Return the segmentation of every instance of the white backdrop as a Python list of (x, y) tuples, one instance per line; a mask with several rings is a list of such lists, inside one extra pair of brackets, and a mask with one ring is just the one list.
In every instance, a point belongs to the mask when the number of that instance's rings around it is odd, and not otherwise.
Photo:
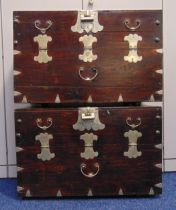
[(176, 42), (176, 27), (173, 25), (176, 17), (175, 6), (176, 6), (176, 2), (172, 0), (164, 0), (163, 4), (164, 12), (164, 71), (165, 69), (164, 78), (164, 83), (165, 101), (164, 105), (165, 109), (164, 116), (164, 128), (165, 126), (164, 132), (165, 130), (164, 137), (164, 148), (165, 168), (169, 171), (176, 170), (176, 132), (175, 134), (176, 128), (176, 74), (176, 44), (173, 42)]
[[(16, 10), (79, 10), (83, 8), (86, 9), (88, 0), (37, 0), (23, 1), (25, 0), (1, 0), (1, 7), (2, 19), (0, 22), (2, 25), (0, 33), (0, 59), (0, 71), (0, 129), (1, 127), (0, 136), (0, 140), (1, 144), (0, 149), (0, 177), (16, 177), (16, 164), (15, 143), (14, 120), (14, 108), (16, 107), (13, 102), (13, 21), (12, 12)], [(173, 1), (169, 0), (164, 0), (165, 10), (164, 8), (165, 35), (170, 39), (164, 39), (165, 53), (165, 92), (166, 96), (165, 113), (165, 134), (164, 143), (165, 147), (164, 158), (165, 159), (164, 164), (166, 170), (176, 170), (176, 155), (176, 142), (174, 134), (174, 127), (176, 127), (176, 118), (171, 111), (174, 110), (175, 101), (174, 103), (174, 96), (175, 92), (174, 83), (176, 84), (176, 70), (174, 70), (174, 53), (174, 45), (172, 41), (175, 41), (174, 36), (174, 26), (170, 25), (173, 23), (172, 17), (175, 13), (173, 5)], [(117, 9), (127, 10), (144, 9), (162, 9), (162, 0), (118, 0), (94, 0), (94, 9), (104, 9), (108, 10)], [(176, 28), (175, 30), (175, 38), (176, 36)], [(175, 74), (175, 80), (173, 79)], [(20, 108), (22, 105), (18, 105)]]

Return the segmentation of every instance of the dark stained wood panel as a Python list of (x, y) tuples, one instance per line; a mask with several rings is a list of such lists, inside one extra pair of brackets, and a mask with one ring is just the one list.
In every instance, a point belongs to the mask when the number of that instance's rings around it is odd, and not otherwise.
[[(119, 101), (119, 97), (121, 97), (122, 95), (124, 101), (133, 102), (150, 101), (152, 96), (148, 93), (148, 89), (151, 94), (153, 93), (156, 102), (157, 101), (161, 101), (162, 97), (162, 92), (160, 91), (161, 89), (157, 87), (153, 90), (151, 90), (151, 86), (137, 88), (133, 86), (128, 91), (127, 88), (120, 87), (122, 88), (107, 87), (101, 88), (103, 87), (90, 87), (86, 89), (87, 88), (76, 88), (72, 86), (68, 87), (50, 87), (46, 86), (42, 87), (23, 87), (20, 86), (16, 89), (19, 93), (19, 95), (15, 97), (15, 102), (18, 103), (22, 103), (25, 96), (27, 96), (27, 102), (30, 103), (55, 103), (56, 99), (59, 94), (60, 100), (63, 102), (58, 102), (56, 103), (69, 104), (82, 104), (84, 103), (91, 104), (92, 102), (88, 101), (91, 96), (93, 102), (94, 103), (99, 104), (117, 104)], [(139, 93), (135, 96), (134, 93)]]
[[(78, 108), (46, 109), (40, 109), (42, 108), (17, 110), (15, 115), (16, 123), (16, 133), (19, 134), (16, 139), (17, 145), (18, 185), (20, 187), (19, 195), (23, 197), (28, 197), (29, 193), (33, 197), (56, 197), (59, 190), (63, 197), (76, 196), (87, 196), (90, 189), (94, 196), (119, 196), (119, 192), (123, 191), (123, 195), (148, 195), (152, 192), (155, 194), (160, 194), (162, 178), (160, 165), (162, 161), (162, 150), (157, 147), (161, 144), (162, 130), (161, 108), (157, 107), (153, 108), (135, 107), (118, 108), (107, 107), (105, 108), (99, 108), (99, 117), (101, 122), (105, 125), (105, 129), (97, 131), (77, 131), (73, 129), (72, 125), (76, 123), (78, 116)], [(142, 137), (139, 142), (137, 149), (142, 152), (142, 156), (135, 159), (131, 159), (123, 155), (124, 151), (128, 151), (128, 141), (123, 134), (131, 129), (126, 123), (127, 117), (131, 117), (136, 124), (136, 118), (141, 117), (141, 125), (135, 129), (142, 133)], [(50, 151), (55, 154), (55, 158), (44, 162), (38, 159), (37, 156), (41, 151), (40, 144), (35, 141), (35, 136), (41, 133), (53, 134), (53, 138), (50, 142)], [(80, 157), (80, 153), (84, 151), (84, 145), (79, 136), (87, 132), (98, 136), (98, 141), (94, 142), (94, 150), (99, 152), (99, 156), (91, 160), (86, 160)], [(98, 162), (100, 169), (98, 175), (91, 179), (83, 176), (80, 170), (80, 166), (83, 162), (87, 164), (86, 170), (96, 172), (94, 164)], [(41, 118), (43, 125), (47, 124), (47, 118), (52, 118), (53, 125), (44, 132), (36, 125), (36, 118)]]

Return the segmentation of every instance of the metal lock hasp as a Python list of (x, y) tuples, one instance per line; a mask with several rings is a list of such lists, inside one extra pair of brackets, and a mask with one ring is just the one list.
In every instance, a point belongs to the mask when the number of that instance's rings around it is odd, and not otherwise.
[(77, 122), (73, 125), (73, 129), (76, 130), (82, 131), (87, 130), (91, 130), (91, 129), (95, 131), (99, 130), (103, 130), (105, 127), (105, 125), (104, 124), (100, 122), (99, 116), (99, 112), (98, 108), (92, 107), (87, 107), (85, 108), (79, 108), (78, 113), (78, 118)]
[(84, 11), (78, 11), (77, 21), (75, 25), (71, 27), (71, 31), (73, 32), (84, 33), (82, 32), (91, 33), (89, 32), (96, 33), (102, 31), (104, 27), (99, 24), (98, 17), (98, 11), (88, 10)]
[(89, 0), (88, 5), (88, 6), (87, 10), (78, 11), (77, 21), (75, 25), (71, 27), (71, 31), (74, 32), (82, 33), (84, 32), (88, 33), (93, 32), (91, 33), (96, 33), (103, 30), (104, 27), (99, 24), (98, 17), (98, 11), (94, 11), (93, 8), (93, 0)]

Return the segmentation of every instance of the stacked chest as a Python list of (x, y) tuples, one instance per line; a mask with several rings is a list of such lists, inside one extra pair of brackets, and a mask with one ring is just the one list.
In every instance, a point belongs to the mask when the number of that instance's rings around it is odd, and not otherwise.
[(45, 108), (36, 108), (16, 110), (16, 131), (18, 175), (18, 191), (21, 196), (47, 197), (64, 196), (85, 196), (89, 195), (98, 196), (141, 195), (161, 193), (162, 131), (162, 118), (161, 107), (152, 107), (128, 106), (134, 102), (162, 101), (162, 11), (89, 11), (71, 12), (14, 12), (14, 59), (15, 103), (22, 103), (45, 104)]

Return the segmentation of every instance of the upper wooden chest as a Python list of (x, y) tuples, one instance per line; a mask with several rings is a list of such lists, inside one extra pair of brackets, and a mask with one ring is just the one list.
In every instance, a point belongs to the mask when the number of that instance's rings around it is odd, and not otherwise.
[(144, 101), (162, 101), (162, 11), (102, 11), (78, 12), (74, 11), (64, 12), (31, 12), (14, 12), (14, 50), (15, 102), (32, 103), (68, 103), (66, 104), (93, 103), (139, 102)]

